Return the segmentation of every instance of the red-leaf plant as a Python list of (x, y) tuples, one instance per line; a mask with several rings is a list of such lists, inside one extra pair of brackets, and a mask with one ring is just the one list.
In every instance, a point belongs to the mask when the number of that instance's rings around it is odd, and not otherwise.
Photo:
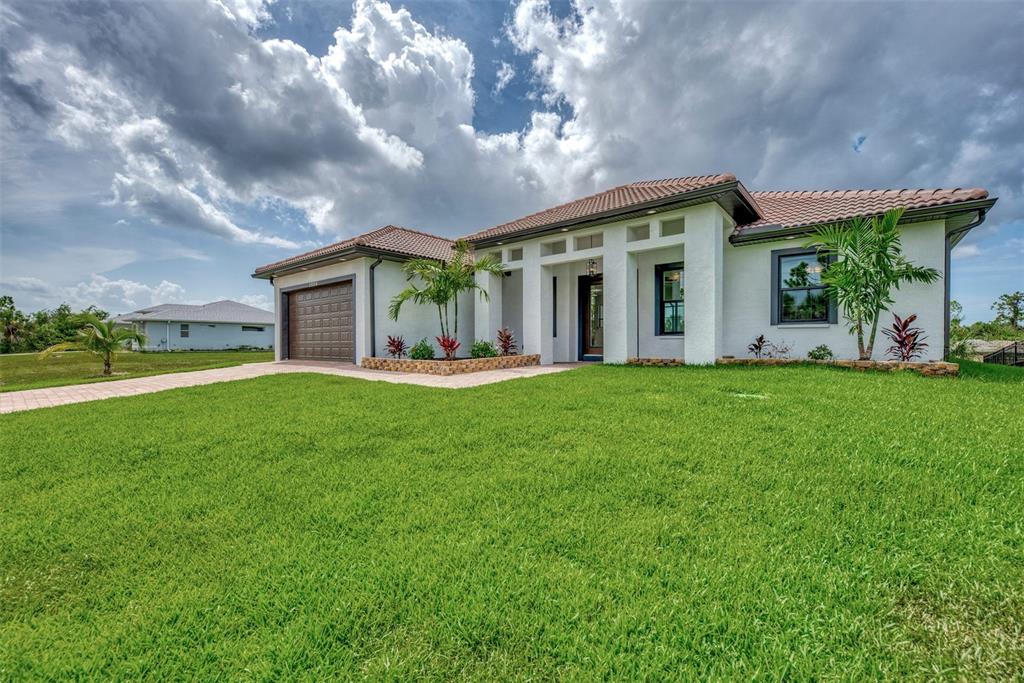
[(497, 331), (497, 343), (501, 356), (515, 355), (518, 351), (516, 342), (513, 333), (510, 329), (503, 327)]
[(388, 335), (386, 345), (387, 351), (393, 358), (402, 359), (408, 350), (408, 346), (403, 337), (399, 336), (397, 337)]
[(913, 327), (912, 323), (916, 320), (917, 316), (913, 314), (904, 319), (894, 314), (894, 320), (889, 328), (883, 330), (883, 334), (894, 343), (886, 350), (889, 355), (901, 361), (911, 361), (920, 356), (929, 345), (923, 341), (927, 338), (922, 335), (922, 328)]
[(748, 351), (754, 355), (758, 359), (762, 358), (762, 356), (766, 351), (766, 347), (769, 343), (763, 334), (757, 336), (754, 340), (754, 342), (748, 345)]
[(438, 344), (444, 353), (444, 360), (449, 361), (454, 360), (456, 352), (460, 347), (461, 345), (459, 341), (453, 337), (441, 335), (436, 338)]

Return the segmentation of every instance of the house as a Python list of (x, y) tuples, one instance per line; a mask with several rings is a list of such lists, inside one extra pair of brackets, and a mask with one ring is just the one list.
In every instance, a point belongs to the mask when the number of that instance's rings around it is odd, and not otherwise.
[[(824, 263), (804, 242), (818, 225), (902, 207), (901, 236), (904, 252), (916, 265), (934, 267), (944, 276), (932, 284), (907, 284), (895, 293), (894, 313), (916, 315), (930, 342), (926, 359), (941, 359), (947, 324), (950, 249), (983, 220), (996, 200), (983, 189), (803, 191), (750, 192), (732, 173), (637, 182), (617, 187), (467, 235), (477, 254), (493, 254), (503, 262), (505, 276), (481, 275), (478, 280), (489, 296), (466, 293), (458, 302), (458, 338), (466, 350), (475, 338), (493, 339), (498, 327), (512, 328), (524, 352), (540, 354), (542, 364), (589, 359), (620, 363), (632, 358), (683, 359), (686, 363), (710, 364), (723, 355), (746, 357), (748, 344), (759, 334), (788, 347), (795, 358), (824, 343), (840, 358), (856, 358), (856, 344), (817, 279)], [(406, 306), (397, 322), (387, 318), (389, 300), (406, 285), (401, 263), (413, 257), (448, 258), (453, 241), (406, 228), (387, 226), (353, 238), (258, 268), (253, 275), (274, 284), (278, 358), (305, 358), (356, 361), (367, 355), (384, 355), (387, 335), (401, 335), (410, 343), (439, 334), (435, 308)]]
[(201, 305), (163, 304), (139, 310), (114, 318), (117, 323), (131, 326), (146, 336), (145, 351), (189, 350), (217, 350), (247, 348), (274, 348), (274, 313), (231, 300), (223, 300)]

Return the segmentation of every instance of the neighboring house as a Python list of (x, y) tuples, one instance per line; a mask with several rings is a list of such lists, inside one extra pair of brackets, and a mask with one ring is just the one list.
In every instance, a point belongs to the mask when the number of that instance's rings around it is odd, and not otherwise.
[(163, 304), (143, 309), (117, 317), (116, 322), (131, 326), (145, 335), (147, 340), (144, 350), (151, 351), (180, 350), (216, 350), (246, 348), (274, 348), (274, 313), (230, 300), (224, 300), (202, 305)]
[[(949, 256), (951, 248), (983, 219), (996, 200), (983, 189), (750, 192), (731, 174), (633, 182), (466, 236), (478, 254), (494, 254), (505, 264), (505, 276), (480, 275), (479, 283), (490, 294), (488, 299), (467, 292), (459, 302), (459, 336), (464, 352), (475, 338), (493, 339), (499, 326), (512, 328), (523, 352), (540, 354), (542, 363), (597, 359), (619, 363), (633, 357), (683, 359), (686, 363), (709, 364), (724, 355), (747, 356), (747, 346), (758, 334), (789, 346), (795, 358), (824, 343), (840, 358), (856, 358), (856, 344), (817, 279), (823, 264), (804, 243), (818, 225), (903, 207), (902, 240), (905, 255), (918, 265), (937, 268), (944, 277), (932, 284), (909, 284), (895, 292), (894, 313), (916, 315), (930, 342), (926, 359), (941, 359), (947, 329)], [(258, 268), (252, 276), (272, 281), (278, 326), (277, 357), (355, 361), (364, 356), (385, 354), (386, 335), (402, 335), (410, 343), (439, 334), (435, 308), (406, 306), (397, 322), (387, 318), (389, 300), (406, 285), (400, 264), (411, 257), (448, 258), (452, 240), (389, 225), (360, 236)], [(875, 357), (883, 357), (881, 334)]]

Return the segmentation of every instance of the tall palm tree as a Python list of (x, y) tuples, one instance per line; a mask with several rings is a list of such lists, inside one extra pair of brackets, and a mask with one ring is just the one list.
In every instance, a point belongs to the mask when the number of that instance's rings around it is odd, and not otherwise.
[(78, 318), (83, 325), (77, 334), (77, 340), (61, 343), (51, 346), (40, 353), (38, 358), (43, 359), (56, 352), (71, 350), (80, 350), (87, 351), (101, 357), (104, 365), (103, 374), (107, 376), (112, 375), (112, 358), (115, 353), (125, 351), (128, 344), (134, 341), (144, 346), (146, 339), (143, 334), (133, 329), (116, 325), (113, 320), (104, 320), (92, 313), (83, 313)]
[[(409, 282), (406, 288), (392, 298), (389, 309), (389, 318), (397, 321), (402, 307), (408, 300), (418, 305), (432, 305), (437, 308), (441, 333), (445, 337), (458, 337), (458, 297), (462, 292), (477, 290), (486, 301), (489, 297), (487, 291), (476, 283), (476, 273), (483, 272), (500, 275), (504, 272), (498, 259), (492, 256), (486, 256), (476, 260), (472, 256), (470, 245), (462, 240), (455, 242), (451, 259), (446, 262), (423, 258), (410, 260), (403, 265), (403, 271), (407, 274)], [(454, 303), (454, 328), (449, 322), (449, 306)]]
[[(880, 315), (893, 304), (892, 290), (907, 282), (931, 283), (941, 276), (935, 268), (916, 266), (903, 256), (898, 225), (904, 209), (898, 208), (887, 211), (884, 215), (867, 218), (860, 216), (846, 222), (824, 226), (818, 229), (808, 245), (816, 247), (819, 253), (825, 253), (835, 257), (821, 275), (821, 280), (841, 306), (851, 332), (856, 335), (860, 360), (869, 360), (872, 355)], [(865, 340), (865, 330), (870, 328)]]

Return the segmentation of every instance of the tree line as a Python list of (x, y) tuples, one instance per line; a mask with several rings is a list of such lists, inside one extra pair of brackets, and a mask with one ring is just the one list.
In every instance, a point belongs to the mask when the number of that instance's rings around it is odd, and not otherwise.
[(66, 303), (60, 305), (55, 308), (42, 310), (29, 314), (17, 309), (13, 297), (4, 294), (0, 299), (0, 325), (2, 332), (0, 339), (0, 353), (17, 353), (41, 351), (57, 344), (74, 341), (85, 324), (82, 316), (91, 315), (102, 320), (109, 318), (109, 313), (95, 306), (91, 306), (76, 312)]

